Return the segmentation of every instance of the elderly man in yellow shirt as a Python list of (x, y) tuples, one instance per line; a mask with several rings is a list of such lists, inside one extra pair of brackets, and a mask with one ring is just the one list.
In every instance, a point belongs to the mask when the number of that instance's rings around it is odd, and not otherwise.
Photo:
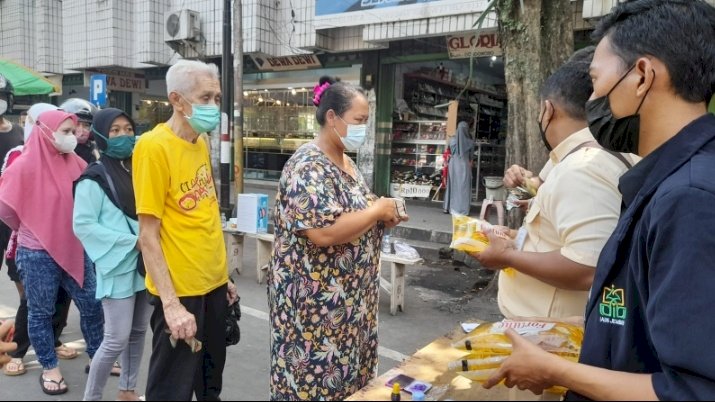
[(183, 59), (171, 67), (166, 75), (168, 96), (174, 113), (167, 123), (162, 123), (139, 139), (133, 155), (133, 179), (140, 230), (139, 242), (146, 267), (146, 284), (155, 308), (151, 321), (153, 336), (146, 395), (148, 400), (191, 400), (194, 393), (197, 400), (219, 400), (226, 354), (225, 327), (227, 307), (237, 299), (236, 288), (228, 279), (225, 249), (217, 199), (207, 145), (200, 135), (215, 129), (219, 122), (221, 93), (217, 66)]
[[(484, 252), (474, 256), (486, 267), (496, 269), (511, 267), (515, 269), (500, 272), (498, 301), (501, 311), (507, 318), (520, 317), (541, 317), (562, 318), (583, 315), (599, 254), (615, 227), (620, 213), (621, 195), (618, 189), (618, 178), (632, 166), (636, 157), (609, 152), (599, 146), (587, 126), (585, 105), (593, 90), (588, 71), (592, 50), (588, 54), (565, 64), (546, 80), (541, 92), (542, 110), (539, 123), (545, 145), (550, 149), (550, 159), (540, 177), (544, 180), (531, 204), (522, 229), (525, 233), (511, 241), (490, 235), (491, 245)], [(506, 183), (516, 185), (531, 173), (517, 167), (507, 172)]]

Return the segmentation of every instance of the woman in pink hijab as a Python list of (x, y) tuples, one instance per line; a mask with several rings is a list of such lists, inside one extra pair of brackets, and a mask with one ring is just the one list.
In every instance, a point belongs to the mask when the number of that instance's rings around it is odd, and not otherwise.
[(68, 388), (60, 372), (54, 346), (52, 323), (56, 295), (60, 286), (68, 292), (80, 311), (81, 327), (87, 346), (87, 352), (91, 359), (103, 339), (103, 317), (100, 302), (95, 299), (96, 280), (94, 270), (72, 228), (73, 204), (73, 183), (85, 169), (86, 163), (73, 152), (76, 145), (75, 128), (77, 121), (76, 116), (62, 111), (48, 111), (40, 114), (22, 154), (4, 173), (0, 181), (0, 218), (14, 230), (18, 230), (18, 246), (16, 261), (25, 288), (28, 305), (28, 330), (31, 343), (43, 368), (39, 381), (45, 394), (56, 395), (67, 392)]

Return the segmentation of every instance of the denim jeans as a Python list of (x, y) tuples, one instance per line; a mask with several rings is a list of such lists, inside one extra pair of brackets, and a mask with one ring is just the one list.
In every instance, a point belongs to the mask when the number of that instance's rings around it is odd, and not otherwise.
[(96, 286), (96, 278), (92, 263), (85, 254), (85, 269), (84, 286), (82, 287), (60, 267), (45, 250), (31, 250), (20, 246), (17, 252), (16, 260), (25, 290), (28, 306), (28, 330), (30, 341), (35, 350), (39, 362), (46, 371), (59, 366), (54, 346), (54, 336), (52, 322), (58, 289), (61, 287), (65, 289), (75, 303), (80, 313), (80, 326), (87, 346), (86, 351), (91, 359), (102, 343), (104, 320), (100, 301), (95, 298)]

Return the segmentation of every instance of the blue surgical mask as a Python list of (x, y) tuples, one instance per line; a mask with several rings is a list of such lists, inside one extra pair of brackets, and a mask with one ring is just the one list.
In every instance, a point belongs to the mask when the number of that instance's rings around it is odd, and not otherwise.
[(136, 141), (136, 137), (125, 134), (119, 135), (114, 137), (108, 138), (92, 128), (92, 132), (105, 140), (107, 144), (107, 149), (100, 151), (105, 155), (114, 159), (123, 160), (127, 159), (132, 155)]
[(333, 126), (333, 130), (340, 139), (348, 152), (357, 152), (364, 143), (366, 139), (367, 133), (367, 124), (354, 125), (356, 124), (349, 124), (343, 120), (340, 116), (338, 116), (347, 126), (347, 135), (344, 137), (341, 136)]
[(196, 134), (208, 133), (214, 130), (219, 124), (221, 120), (221, 113), (219, 107), (215, 105), (192, 104), (192, 115), (188, 116), (184, 115), (190, 125)]

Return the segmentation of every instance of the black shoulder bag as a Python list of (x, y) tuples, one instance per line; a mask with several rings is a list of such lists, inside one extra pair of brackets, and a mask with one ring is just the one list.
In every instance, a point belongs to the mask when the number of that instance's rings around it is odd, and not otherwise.
[[(116, 204), (122, 212), (127, 222), (128, 227), (132, 235), (137, 235), (133, 229), (131, 224), (126, 216), (123, 211), (123, 207), (113, 182), (111, 176), (107, 173), (106, 168), (100, 161), (95, 162), (100, 166), (103, 173), (107, 182), (113, 197)], [(144, 261), (142, 255), (140, 251), (137, 263), (137, 271), (142, 277), (146, 277), (146, 271)]]

